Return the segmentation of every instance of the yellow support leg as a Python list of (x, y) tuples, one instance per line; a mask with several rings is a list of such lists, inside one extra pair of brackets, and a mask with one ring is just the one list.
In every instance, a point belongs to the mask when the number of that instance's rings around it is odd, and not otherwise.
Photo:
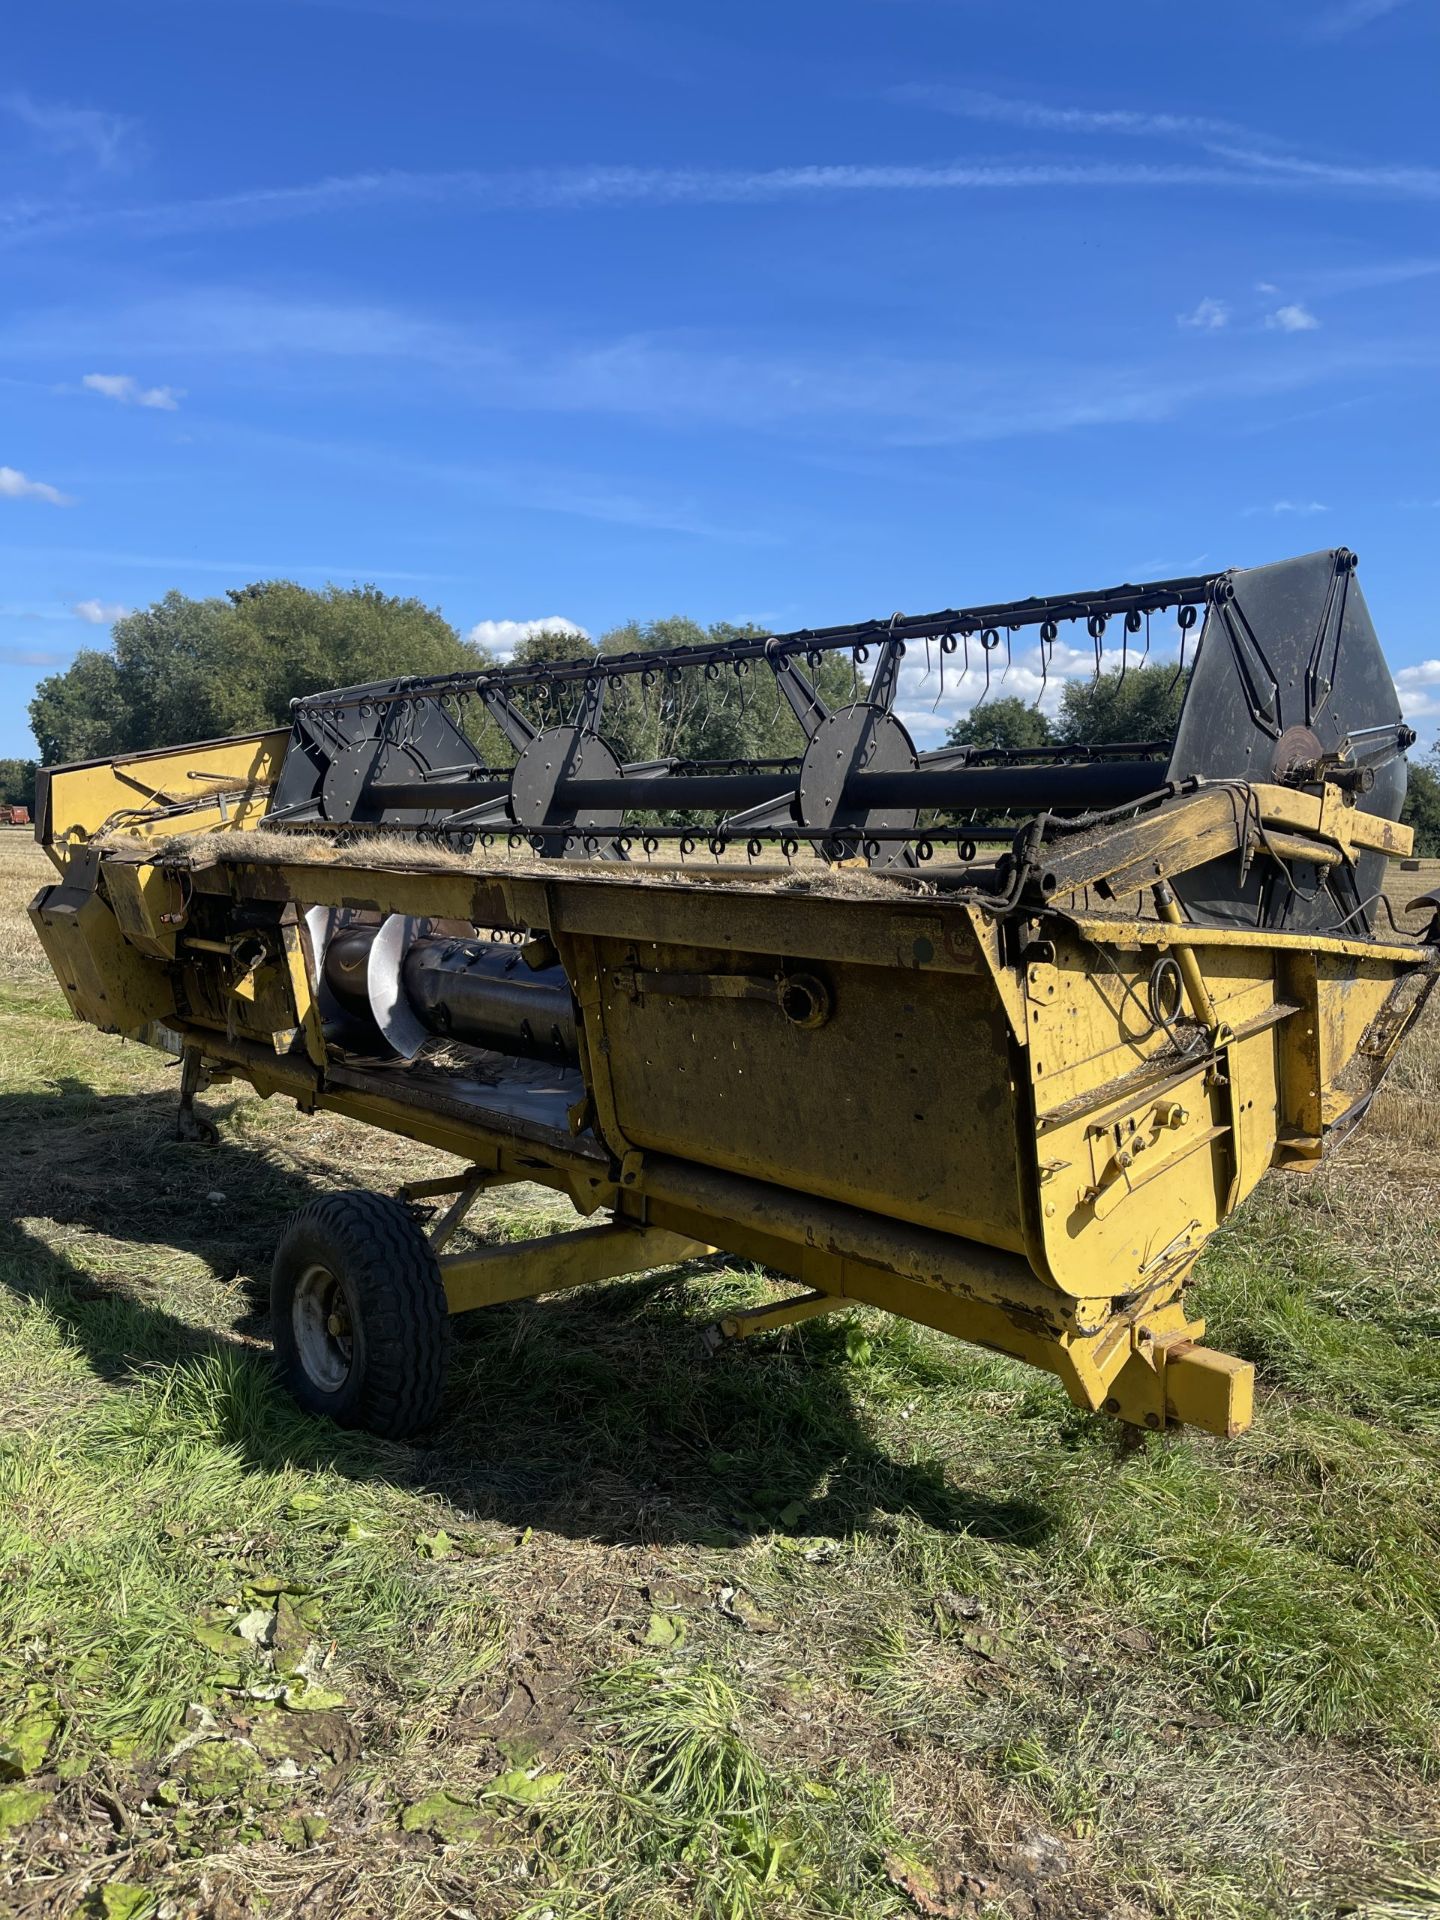
[(641, 1272), (714, 1253), (714, 1246), (675, 1233), (618, 1222), (507, 1244), (489, 1246), (465, 1254), (441, 1255), (439, 1265), (451, 1315), (500, 1302), (543, 1295), (603, 1279)]

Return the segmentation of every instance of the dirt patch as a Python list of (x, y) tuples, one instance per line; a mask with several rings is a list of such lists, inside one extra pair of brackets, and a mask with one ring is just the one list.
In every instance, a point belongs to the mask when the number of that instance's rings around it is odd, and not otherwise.
[(466, 1695), (457, 1703), (445, 1736), (473, 1752), (478, 1760), (523, 1767), (556, 1761), (586, 1738), (580, 1677), (563, 1667), (544, 1667), (520, 1658), (509, 1663), (504, 1673), (483, 1689)]

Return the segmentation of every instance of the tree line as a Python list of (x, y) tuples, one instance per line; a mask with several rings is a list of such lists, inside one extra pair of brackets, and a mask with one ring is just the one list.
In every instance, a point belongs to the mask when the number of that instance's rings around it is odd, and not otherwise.
[[(67, 670), (41, 680), (29, 710), (42, 764), (55, 764), (288, 725), (291, 700), (331, 688), (396, 678), (482, 671), (500, 664), (488, 651), (463, 637), (440, 612), (413, 598), (392, 597), (373, 587), (313, 590), (282, 581), (259, 583), (213, 598), (195, 599), (176, 592), (115, 622), (111, 648), (82, 650)], [(762, 673), (740, 680), (728, 673), (710, 682), (694, 674), (654, 695), (631, 680), (610, 688), (603, 729), (628, 761), (662, 757), (765, 758), (792, 754), (802, 742), (793, 716)], [(764, 631), (722, 623), (707, 626), (679, 617), (619, 626), (595, 640), (569, 630), (543, 630), (528, 636), (511, 659), (513, 664), (720, 642)], [(853, 697), (850, 665), (831, 660), (820, 670), (821, 695), (838, 704)], [(474, 716), (477, 749), (508, 759), (497, 732)], [(531, 694), (518, 701), (543, 719), (543, 705)]]
[[(288, 725), (291, 700), (331, 688), (399, 677), (485, 670), (499, 663), (418, 598), (390, 596), (373, 587), (311, 589), (271, 580), (200, 600), (175, 592), (116, 621), (109, 650), (83, 649), (68, 668), (41, 681), (28, 710), (42, 765), (49, 765)], [(791, 756), (804, 746), (798, 724), (766, 674), (721, 673), (712, 680), (697, 672), (647, 690), (630, 678), (608, 688), (602, 729), (624, 759), (764, 759)], [(949, 743), (1026, 748), (1050, 744), (1135, 742), (1168, 739), (1175, 729), (1185, 684), (1172, 666), (1148, 664), (1065, 683), (1054, 719), (1015, 695), (984, 701), (950, 727)], [(764, 633), (764, 629), (676, 617), (620, 625), (595, 639), (562, 629), (528, 635), (511, 661), (571, 660), (717, 642)], [(1417, 853), (1440, 857), (1440, 749), (1426, 763), (1413, 760), (1404, 818), (1417, 829)], [(831, 707), (864, 695), (847, 656), (827, 656), (817, 672), (817, 690)], [(36, 761), (0, 759), (0, 803), (33, 803)], [(492, 724), (475, 729), (477, 751), (502, 763), (509, 758)], [(537, 696), (528, 696), (536, 720), (554, 719)]]

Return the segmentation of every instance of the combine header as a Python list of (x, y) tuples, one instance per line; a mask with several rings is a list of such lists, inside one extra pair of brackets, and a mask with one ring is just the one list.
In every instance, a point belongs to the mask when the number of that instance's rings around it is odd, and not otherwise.
[[(397, 1435), (433, 1418), (443, 1386), (450, 1314), (723, 1251), (790, 1275), (805, 1291), (726, 1321), (716, 1335), (741, 1336), (863, 1301), (1052, 1370), (1079, 1405), (1152, 1429), (1177, 1421), (1232, 1435), (1251, 1420), (1252, 1368), (1206, 1347), (1183, 1291), (1202, 1247), (1272, 1165), (1303, 1172), (1360, 1116), (1437, 975), (1440, 913), (1423, 941), (1397, 929), (1383, 893), (1388, 859), (1411, 851), (1400, 824), (1409, 733), (1357, 582), (1343, 549), (1257, 569), (720, 644), (377, 684), (302, 699), (287, 730), (42, 772), (36, 830), (61, 872), (31, 913), (75, 1014), (181, 1055), (181, 1130), (203, 1133), (193, 1096), (220, 1077), (387, 1128), (457, 1156), (461, 1170), (389, 1196), (331, 1193), (294, 1216), (274, 1262), (274, 1335), (283, 1375), (304, 1406)], [(1047, 668), (1063, 629), (1125, 671), (1144, 657), (1155, 618), (1178, 624), (1190, 677), (1174, 738), (1116, 746), (918, 752), (894, 707), (903, 665), (1000, 684), (1017, 634)], [(451, 1244), (480, 1191), (524, 1179), (562, 1191), (591, 1225), (525, 1244)], [(744, 718), (754, 702), (794, 719), (788, 756), (747, 757)], [(664, 751), (703, 712), (714, 758)]]

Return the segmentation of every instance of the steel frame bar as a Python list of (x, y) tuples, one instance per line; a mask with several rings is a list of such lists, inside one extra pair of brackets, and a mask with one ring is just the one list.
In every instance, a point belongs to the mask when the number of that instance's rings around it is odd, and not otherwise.
[(846, 1309), (847, 1303), (843, 1299), (818, 1288), (787, 1299), (736, 1311), (724, 1317), (702, 1333), (706, 1345), (715, 1351), (724, 1341), (739, 1341)]
[(421, 696), (436, 697), (451, 692), (489, 692), (643, 674), (659, 674), (680, 654), (686, 666), (721, 666), (849, 649), (853, 646), (981, 633), (990, 627), (1017, 630), (1051, 621), (1108, 619), (1131, 612), (1162, 611), (1173, 606), (1207, 604), (1220, 572), (1163, 581), (945, 610), (917, 616), (897, 615), (824, 628), (742, 638), (663, 652), (639, 652), (573, 661), (547, 661), (477, 673), (416, 678), (397, 685), (382, 683), (311, 696), (297, 705), (301, 711), (331, 714), (350, 705), (380, 706)]
[(442, 1254), (438, 1261), (451, 1315), (506, 1301), (537, 1297), (610, 1278), (637, 1273), (710, 1255), (716, 1251), (714, 1243), (620, 1218), (603, 1224), (512, 1243), (503, 1243), (460, 1254)]
[[(1073, 765), (960, 767), (885, 773), (855, 773), (846, 784), (846, 797), (858, 806), (876, 809), (891, 806), (953, 810), (974, 808), (1022, 811), (1120, 805), (1143, 798), (1163, 787), (1163, 768), (1154, 762), (1093, 760)], [(569, 814), (584, 809), (671, 809), (698, 812), (748, 809), (794, 795), (795, 775), (737, 773), (719, 775), (663, 774), (646, 777), (567, 778), (555, 784), (555, 807)], [(400, 809), (471, 808), (505, 798), (509, 782), (442, 779), (431, 781), (376, 781), (365, 790), (376, 805)], [(584, 832), (561, 824), (547, 831)], [(906, 829), (903, 838), (917, 838), (916, 829)], [(817, 830), (833, 838), (836, 829)]]

